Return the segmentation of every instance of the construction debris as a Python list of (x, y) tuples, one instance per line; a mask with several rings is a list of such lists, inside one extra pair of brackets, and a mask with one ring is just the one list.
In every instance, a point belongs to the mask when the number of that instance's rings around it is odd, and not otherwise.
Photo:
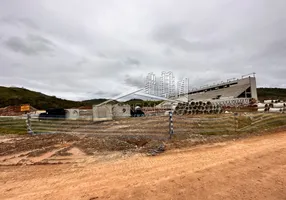
[[(22, 111), (21, 110), (21, 106), (6, 106), (8, 107), (0, 108), (0, 116), (20, 116), (26, 113)], [(38, 110), (30, 106), (30, 112), (34, 112)]]

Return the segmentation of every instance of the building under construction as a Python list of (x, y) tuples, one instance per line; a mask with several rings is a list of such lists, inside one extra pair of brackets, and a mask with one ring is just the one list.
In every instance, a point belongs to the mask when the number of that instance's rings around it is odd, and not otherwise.
[[(172, 99), (182, 103), (185, 102), (183, 107), (186, 107), (187, 104), (192, 102), (192, 106), (196, 107), (199, 103), (200, 106), (207, 102), (210, 106), (210, 102), (213, 107), (227, 108), (228, 107), (243, 107), (252, 106), (258, 99), (257, 95), (256, 80), (254, 72), (253, 74), (242, 77), (238, 79), (230, 79), (216, 84), (203, 86), (199, 88), (193, 89), (184, 94)], [(171, 107), (173, 103), (165, 101), (161, 106), (166, 107)]]
[(207, 86), (202, 87), (188, 92), (188, 97), (189, 101), (194, 100), (215, 100), (224, 99), (245, 98), (252, 98), (257, 100), (256, 78), (253, 76), (243, 78), (239, 79), (234, 79), (226, 81), (227, 82), (222, 82), (218, 84)]

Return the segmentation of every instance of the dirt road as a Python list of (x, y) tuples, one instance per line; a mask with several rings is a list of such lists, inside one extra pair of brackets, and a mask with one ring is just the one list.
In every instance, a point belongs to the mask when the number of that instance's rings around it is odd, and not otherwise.
[(8, 166), (0, 166), (0, 199), (116, 199), (239, 199), (274, 199), (281, 200), (286, 199), (286, 132), (250, 138), (238, 141), (232, 141), (210, 145), (203, 145), (188, 149), (172, 150), (159, 156), (151, 157), (138, 154), (130, 157), (93, 162), (89, 162), (88, 157), (85, 162), (72, 164), (52, 165)]

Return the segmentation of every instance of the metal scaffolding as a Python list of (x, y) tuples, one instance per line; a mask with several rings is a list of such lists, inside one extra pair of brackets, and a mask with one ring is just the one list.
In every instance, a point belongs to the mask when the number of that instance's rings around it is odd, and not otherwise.
[(145, 80), (145, 87), (144, 89), (146, 90), (144, 90), (146, 94), (157, 95), (158, 95), (158, 85), (156, 81), (156, 76), (155, 74), (151, 72), (150, 74), (149, 72)]
[(176, 94), (175, 89), (175, 79), (173, 73), (171, 71), (167, 72), (163, 71), (161, 74), (160, 83), (160, 88), (159, 93), (160, 91), (160, 96), (167, 98), (171, 97), (175, 97)]
[(182, 80), (177, 82), (177, 96), (180, 97), (180, 96), (188, 94), (189, 90), (189, 78), (185, 78)]

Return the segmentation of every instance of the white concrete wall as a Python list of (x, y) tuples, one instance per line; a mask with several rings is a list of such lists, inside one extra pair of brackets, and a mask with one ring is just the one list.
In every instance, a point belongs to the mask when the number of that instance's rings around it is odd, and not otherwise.
[(66, 119), (75, 120), (79, 119), (79, 109), (66, 109)]
[(121, 105), (115, 104), (117, 105), (113, 105), (112, 111), (113, 115), (113, 117), (129, 117), (131, 116), (130, 111), (131, 109), (129, 105)]
[(255, 99), (258, 100), (257, 90), (256, 83), (256, 78), (254, 77), (250, 77), (251, 92), (252, 99), (253, 98)]
[(111, 120), (113, 118), (112, 109), (112, 105), (110, 104), (106, 104), (101, 106), (94, 105), (93, 108), (93, 121), (104, 120)]

